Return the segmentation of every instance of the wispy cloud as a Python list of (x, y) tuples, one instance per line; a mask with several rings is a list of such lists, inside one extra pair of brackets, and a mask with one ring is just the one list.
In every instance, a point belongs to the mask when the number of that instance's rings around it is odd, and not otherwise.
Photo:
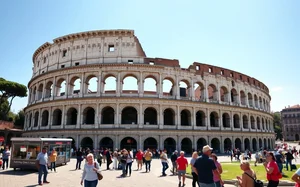
[(279, 86), (271, 88), (271, 91), (274, 92), (278, 92), (282, 90), (283, 90), (283, 88)]

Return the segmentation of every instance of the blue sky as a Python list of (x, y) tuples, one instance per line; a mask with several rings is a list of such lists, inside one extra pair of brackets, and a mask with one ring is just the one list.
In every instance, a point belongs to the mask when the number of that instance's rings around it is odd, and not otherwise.
[[(20, 1), (1, 1), (0, 6), (0, 42), (0, 77), (27, 85), (32, 75), (32, 55), (39, 46), (46, 42), (52, 42), (53, 39), (67, 34), (91, 30), (112, 29), (135, 29), (135, 34), (139, 39), (147, 56), (178, 59), (182, 68), (186, 68), (195, 61), (206, 63), (234, 70), (256, 78), (266, 84), (270, 90), (272, 111), (279, 111), (289, 105), (300, 104), (300, 86), (299, 82), (300, 78), (300, 14), (299, 10), (300, 1), (294, 0), (284, 1), (280, 0), (216, 1), (179, 1), (157, 0), (147, 1), (135, 0), (93, 1), (61, 0), (42, 1), (34, 0)], [(27, 105), (27, 98), (16, 98), (11, 109), (16, 112)]]

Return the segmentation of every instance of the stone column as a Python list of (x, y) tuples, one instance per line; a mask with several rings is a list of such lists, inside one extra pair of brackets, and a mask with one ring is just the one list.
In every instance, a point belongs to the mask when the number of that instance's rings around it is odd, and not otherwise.
[(161, 73), (159, 73), (159, 80), (157, 80), (156, 87), (157, 85), (157, 89), (158, 97), (161, 98), (163, 97), (163, 81), (161, 75)]
[(142, 72), (140, 72), (140, 76), (138, 84), (138, 91), (139, 97), (143, 97), (144, 91), (144, 83), (143, 76)]
[(83, 97), (84, 96), (85, 86), (85, 80), (84, 73), (82, 73), (81, 76), (81, 81), (80, 88), (79, 97)]
[(159, 121), (160, 119), (159, 124), (159, 129), (163, 129), (164, 123), (164, 118), (163, 114), (164, 112), (162, 110), (162, 105), (159, 105), (159, 113), (160, 117)]
[(52, 121), (53, 117), (52, 107), (51, 106), (49, 111), (48, 122), (47, 127), (49, 130), (52, 125)]
[(97, 79), (98, 77), (97, 82), (97, 95), (98, 97), (102, 95), (100, 94), (104, 92), (102, 85), (103, 85), (103, 84), (102, 80), (103, 82), (102, 77), (102, 71), (100, 71), (99, 70), (98, 75)]
[(141, 102), (139, 106), (139, 111), (137, 111), (138, 113), (138, 117), (137, 115), (138, 119), (137, 124), (139, 128), (143, 128), (144, 121), (143, 117), (144, 118), (143, 112), (144, 113), (143, 111), (142, 104)]
[(120, 148), (120, 144), (119, 135), (116, 135), (115, 137), (114, 148), (113, 149), (119, 148), (118, 149)]
[(78, 109), (77, 120), (76, 129), (79, 129), (81, 126), (81, 104), (78, 104)]
[(178, 150), (181, 150), (181, 138), (178, 134), (177, 136), (177, 141), (176, 139), (177, 147), (176, 149)]
[(67, 114), (66, 110), (66, 106), (64, 105), (63, 105), (62, 115), (61, 124), (61, 129), (63, 129), (66, 125), (67, 121), (66, 123), (67, 118), (66, 114)]
[(117, 127), (119, 127), (120, 122), (119, 119), (119, 103), (117, 103), (115, 114), (114, 120)]
[(177, 111), (174, 113), (177, 113), (177, 117), (175, 114), (176, 118), (176, 119), (175, 123), (177, 127), (177, 129), (181, 129), (181, 115), (178, 104), (176, 108)]
[[(76, 136), (76, 147), (78, 150), (81, 146), (80, 145), (80, 141), (79, 143), (80, 139), (80, 135), (78, 133)], [(79, 146), (80, 146), (80, 147), (79, 148)]]
[(41, 126), (42, 116), (41, 109), (39, 109), (38, 123), (38, 128), (39, 130)]
[(176, 99), (180, 99), (180, 83), (178, 79), (178, 76), (176, 76), (175, 84), (174, 87), (175, 85), (173, 92), (174, 94), (175, 92), (175, 97)]
[(205, 79), (204, 84), (205, 85), (204, 92), (204, 101), (209, 102), (208, 88), (207, 82)]
[(159, 145), (158, 149), (160, 150), (164, 149), (164, 144), (162, 135), (159, 135)]
[(210, 130), (211, 128), (210, 122), (210, 118), (209, 109), (206, 109), (206, 115), (205, 116), (206, 118), (207, 130)]
[(220, 152), (223, 153), (224, 153), (224, 143), (223, 136), (220, 136)]
[(194, 82), (192, 78), (191, 82), (190, 91), (190, 96), (193, 102), (194, 100), (195, 102), (195, 93), (194, 88), (195, 90), (194, 86)]
[(196, 125), (196, 111), (194, 106), (192, 109), (191, 119), (191, 123), (192, 129), (195, 129)]
[(98, 135), (96, 133), (94, 136), (94, 149), (98, 149)]
[(117, 80), (117, 84), (116, 93), (117, 91), (116, 96), (119, 97), (120, 97), (122, 90), (122, 85), (120, 84), (123, 84), (123, 81), (119, 80), (121, 79), (121, 75), (119, 71), (118, 74)]
[(142, 135), (139, 135), (138, 139), (139, 137), (138, 144), (138, 148), (136, 149), (139, 149), (144, 150), (145, 148), (143, 146), (142, 139)]
[(96, 103), (96, 108), (95, 121), (94, 119), (95, 123), (95, 128), (97, 129), (99, 126), (99, 105), (100, 104)]

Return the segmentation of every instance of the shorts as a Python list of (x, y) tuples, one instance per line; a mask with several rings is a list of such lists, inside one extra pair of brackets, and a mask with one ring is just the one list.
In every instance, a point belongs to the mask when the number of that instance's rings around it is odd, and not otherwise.
[(143, 160), (137, 160), (138, 165), (139, 164), (143, 164)]
[(178, 176), (181, 176), (186, 174), (186, 170), (178, 170), (177, 174), (178, 172)]

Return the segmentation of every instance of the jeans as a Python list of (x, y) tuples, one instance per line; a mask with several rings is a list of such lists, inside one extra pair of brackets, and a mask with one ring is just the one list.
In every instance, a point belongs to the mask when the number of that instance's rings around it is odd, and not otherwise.
[(279, 173), (282, 173), (283, 165), (282, 163), (277, 163), (279, 171), (281, 172)]
[(270, 180), (268, 183), (267, 187), (277, 187), (279, 183), (279, 181), (274, 181)]
[(286, 170), (288, 170), (288, 163), (290, 166), (292, 172), (291, 163), (292, 165), (292, 160), (286, 160)]
[(81, 157), (77, 157), (76, 169), (81, 169), (81, 165), (82, 159)]
[(126, 163), (121, 163), (122, 167), (122, 175), (125, 176), (126, 176)]
[(165, 171), (169, 168), (168, 163), (166, 162), (162, 162), (162, 175), (166, 175)]
[(84, 180), (84, 187), (96, 187), (98, 183), (98, 180), (90, 181)]
[(52, 170), (53, 168), (56, 173), (56, 163), (55, 162), (51, 162), (50, 168), (52, 172)]
[(217, 187), (221, 187), (221, 185), (220, 181), (216, 181), (218, 182), (215, 182), (215, 186)]
[(192, 183), (192, 187), (196, 187), (196, 182), (198, 185), (198, 187), (199, 187), (198, 179), (198, 175), (194, 172), (192, 172), (193, 179)]
[(41, 167), (39, 167), (38, 182), (39, 184), (43, 184), (42, 183), (41, 179), (43, 174), (44, 174), (43, 178), (43, 182), (47, 181), (47, 178), (48, 170), (46, 165), (38, 165)]
[(145, 161), (146, 170), (147, 171), (145, 172), (150, 171), (151, 165), (151, 161)]
[(5, 169), (5, 162), (6, 164), (6, 170), (8, 167), (8, 163), (9, 159), (3, 159), (3, 164), (2, 168)]
[(199, 182), (200, 187), (216, 187), (215, 183), (207, 183), (209, 184), (205, 183), (201, 183)]
[(131, 163), (127, 163), (126, 166), (126, 176), (128, 173), (128, 168), (129, 170), (129, 175), (131, 175), (132, 161)]
[(177, 173), (177, 162), (175, 161), (176, 162), (172, 162), (172, 168), (173, 166), (172, 171), (172, 172), (174, 175), (176, 171)]

